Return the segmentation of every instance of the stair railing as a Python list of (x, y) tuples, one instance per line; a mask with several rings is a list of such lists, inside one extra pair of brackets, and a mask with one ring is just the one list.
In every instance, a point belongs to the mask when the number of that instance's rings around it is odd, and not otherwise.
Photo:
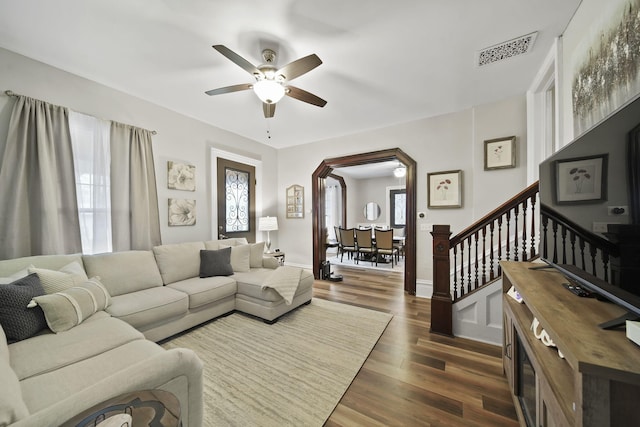
[(619, 257), (619, 249), (617, 245), (597, 235), (576, 224), (558, 212), (543, 204), (541, 208), (541, 248), (543, 257), (555, 263), (574, 265), (609, 283), (613, 283), (610, 266), (611, 259)]
[(452, 325), (452, 306), (454, 302), (470, 294), (500, 277), (502, 269), (498, 263), (502, 260), (527, 261), (538, 256), (539, 228), (539, 216), (536, 212), (538, 197), (538, 182), (536, 182), (452, 238), (449, 225), (434, 225), (431, 233), (433, 237), (433, 272), (434, 290), (431, 302), (431, 332), (453, 336)]
[(542, 250), (542, 257), (554, 263), (574, 265), (605, 281), (616, 285), (611, 266), (613, 261), (620, 256), (618, 247), (610, 241), (587, 230), (546, 205), (541, 205), (537, 215), (536, 208), (538, 200), (538, 183), (536, 182), (452, 238), (449, 225), (433, 225), (433, 247), (434, 289), (431, 306), (431, 332), (452, 335), (452, 304), (501, 277), (501, 269), (499, 264), (500, 260), (528, 261), (538, 256), (538, 249)]

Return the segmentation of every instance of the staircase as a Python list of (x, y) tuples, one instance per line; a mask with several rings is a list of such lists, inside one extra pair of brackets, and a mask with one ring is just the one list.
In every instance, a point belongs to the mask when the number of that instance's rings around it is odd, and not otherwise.
[[(528, 261), (538, 258), (541, 247), (543, 257), (555, 263), (575, 265), (601, 279), (614, 284), (615, 275), (611, 271), (611, 260), (619, 256), (617, 247), (609, 241), (586, 230), (544, 205), (538, 207), (538, 182), (536, 182), (452, 238), (449, 225), (434, 225), (432, 233), (433, 239), (433, 270), (434, 288), (431, 304), (431, 332), (452, 336), (464, 336), (482, 341), (499, 343), (501, 339), (501, 260)], [(485, 319), (477, 319), (484, 313)]]
[[(434, 291), (432, 296), (431, 327), (432, 332), (453, 336), (453, 319), (454, 305), (462, 318), (460, 323), (464, 323), (464, 316), (470, 312), (468, 307), (473, 306), (471, 313), (490, 312), (490, 307), (486, 307), (499, 296), (501, 301), (502, 290), (498, 282), (501, 275), (501, 268), (499, 264), (500, 260), (528, 261), (538, 256), (540, 220), (537, 210), (538, 194), (538, 182), (536, 182), (452, 238), (449, 225), (434, 225), (432, 233), (433, 240)], [(501, 340), (501, 316), (499, 321), (490, 318), (480, 324), (495, 330), (489, 332), (487, 337), (477, 337), (481, 340), (492, 342), (496, 336)]]

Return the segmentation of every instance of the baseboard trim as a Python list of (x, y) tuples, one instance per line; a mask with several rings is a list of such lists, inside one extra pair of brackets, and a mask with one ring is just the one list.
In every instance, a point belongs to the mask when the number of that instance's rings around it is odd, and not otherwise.
[(420, 297), (425, 298), (431, 299), (433, 294), (433, 282), (430, 280), (416, 279), (416, 296)]

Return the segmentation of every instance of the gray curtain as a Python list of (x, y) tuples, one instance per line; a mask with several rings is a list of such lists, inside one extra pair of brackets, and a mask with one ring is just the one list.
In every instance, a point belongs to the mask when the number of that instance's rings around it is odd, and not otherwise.
[(73, 160), (67, 109), (24, 96), (18, 96), (10, 121), (5, 150), (0, 168), (0, 259), (43, 254), (64, 254), (81, 252), (81, 241), (77, 207)]
[(112, 122), (111, 129), (111, 195), (112, 217), (113, 250), (118, 251), (134, 249), (139, 250), (147, 250), (161, 243), (158, 204), (156, 182), (152, 148), (151, 132), (146, 130), (118, 123)]

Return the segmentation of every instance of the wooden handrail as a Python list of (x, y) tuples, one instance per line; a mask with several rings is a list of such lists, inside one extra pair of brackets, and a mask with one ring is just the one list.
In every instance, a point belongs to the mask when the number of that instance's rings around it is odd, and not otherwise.
[(523, 200), (528, 199), (538, 194), (539, 188), (538, 180), (528, 187), (474, 223), (450, 239), (450, 243), (452, 247), (480, 230), (485, 226), (489, 225), (506, 212), (521, 204)]

